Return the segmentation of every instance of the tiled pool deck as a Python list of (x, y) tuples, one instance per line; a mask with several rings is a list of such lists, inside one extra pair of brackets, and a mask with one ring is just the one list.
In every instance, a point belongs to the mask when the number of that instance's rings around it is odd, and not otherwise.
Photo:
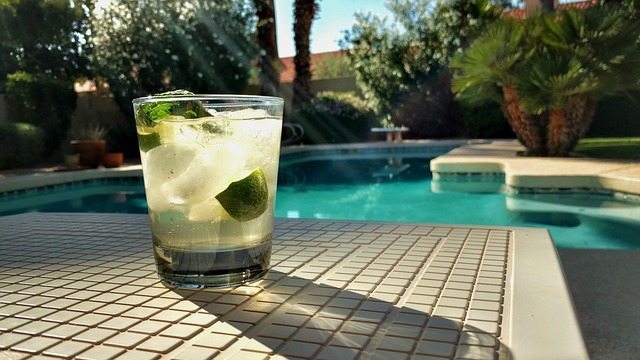
[[(628, 287), (629, 282), (638, 280), (637, 263), (640, 258), (640, 251), (560, 251), (571, 286), (590, 351), (595, 358), (633, 358), (639, 350), (636, 345), (640, 343), (639, 333), (634, 330), (640, 320), (637, 301), (638, 287)], [(545, 159), (517, 158), (516, 153), (523, 149), (513, 141), (476, 142), (454, 141), (445, 142), (427, 141), (440, 151), (448, 151), (457, 146), (462, 146), (432, 161), (432, 169), (437, 173), (453, 175), (503, 173), (507, 184), (525, 191), (531, 186), (549, 185), (548, 189), (552, 191), (573, 190), (620, 192), (634, 196), (639, 194), (640, 170), (638, 163), (583, 159)], [(48, 173), (38, 173), (21, 176), (17, 174), (0, 174), (0, 193), (19, 192), (35, 187), (59, 186), (64, 183), (119, 178), (125, 180), (132, 177), (139, 178), (141, 174), (140, 165), (113, 169), (104, 169)], [(369, 156), (375, 156), (382, 146), (408, 153), (419, 150), (424, 143), (406, 141), (400, 144), (376, 144), (376, 149), (368, 151)], [(326, 146), (321, 157), (334, 154), (358, 156), (358, 151), (372, 144), (356, 144), (344, 147)], [(293, 161), (309, 152), (312, 147), (294, 147), (283, 150)], [(91, 332), (101, 332), (104, 328), (98, 327)], [(19, 317), (16, 324), (23, 323), (24, 319)], [(101, 234), (99, 238), (104, 240), (108, 234)], [(74, 325), (63, 321), (60, 325)], [(66, 220), (75, 222), (75, 216)], [(41, 295), (35, 294), (27, 295), (36, 297)], [(10, 228), (3, 225), (0, 229)], [(0, 329), (6, 332), (4, 325)], [(25, 333), (19, 333), (22, 338)]]
[(163, 286), (156, 277), (146, 216), (117, 214), (31, 214), (0, 217), (0, 351), (8, 358), (39, 356), (90, 358), (151, 358), (204, 359), (213, 358), (263, 359), (304, 358), (333, 359), (367, 358), (484, 359), (533, 358), (584, 359), (588, 358), (555, 250), (546, 231), (535, 229), (284, 219), (277, 221), (273, 244), (272, 269), (263, 281), (225, 290), (172, 290)]

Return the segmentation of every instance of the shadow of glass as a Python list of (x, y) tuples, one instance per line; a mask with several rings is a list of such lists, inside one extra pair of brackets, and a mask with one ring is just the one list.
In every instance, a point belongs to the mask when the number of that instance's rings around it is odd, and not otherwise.
[[(499, 341), (500, 329), (482, 329), (455, 319), (429, 314), (431, 306), (401, 303), (399, 296), (391, 296), (387, 299), (373, 297), (306, 279), (271, 270), (263, 280), (253, 284), (227, 289), (213, 289), (193, 290), (171, 289), (177, 294), (199, 307), (201, 312), (215, 315), (218, 320), (211, 333), (200, 334), (194, 341), (194, 345), (223, 351), (224, 355), (242, 358), (250, 353), (276, 354), (288, 357), (333, 359), (368, 358), (382, 359), (421, 356), (436, 356), (447, 358), (495, 359), (508, 353), (508, 347)], [(216, 336), (225, 339), (222, 343)]]

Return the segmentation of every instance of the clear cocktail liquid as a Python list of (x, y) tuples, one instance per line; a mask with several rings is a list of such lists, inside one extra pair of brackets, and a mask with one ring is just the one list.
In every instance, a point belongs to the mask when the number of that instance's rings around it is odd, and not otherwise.
[[(212, 287), (238, 284), (263, 277), (269, 267), (273, 226), (273, 206), (275, 199), (281, 125), (281, 118), (269, 116), (264, 110), (247, 109), (222, 112), (211, 111), (212, 116), (193, 119), (171, 117), (151, 126), (137, 124), (153, 240), (154, 254), (160, 278), (168, 285), (183, 287)], [(227, 189), (231, 183), (245, 179), (258, 169), (265, 176), (267, 190), (267, 206), (264, 212), (247, 220), (229, 214), (216, 196)]]

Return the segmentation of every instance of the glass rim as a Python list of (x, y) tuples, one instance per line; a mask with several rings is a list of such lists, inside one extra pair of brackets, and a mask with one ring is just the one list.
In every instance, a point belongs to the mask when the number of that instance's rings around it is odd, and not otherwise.
[(203, 101), (211, 101), (204, 106), (208, 107), (233, 107), (256, 106), (275, 106), (284, 104), (284, 99), (279, 97), (256, 95), (243, 95), (221, 94), (194, 94), (192, 95), (156, 96), (152, 95), (133, 99), (132, 102), (134, 105), (159, 102), (164, 101), (194, 101), (198, 100)]

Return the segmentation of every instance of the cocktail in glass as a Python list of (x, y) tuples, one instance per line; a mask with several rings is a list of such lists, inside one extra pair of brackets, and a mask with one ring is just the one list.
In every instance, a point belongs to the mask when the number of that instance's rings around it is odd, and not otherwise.
[(133, 100), (155, 258), (159, 276), (166, 285), (180, 287), (224, 287), (243, 283), (264, 277), (269, 267), (273, 226), (273, 208), (275, 199), (283, 105), (282, 98), (249, 96), (200, 95), (179, 91)]

